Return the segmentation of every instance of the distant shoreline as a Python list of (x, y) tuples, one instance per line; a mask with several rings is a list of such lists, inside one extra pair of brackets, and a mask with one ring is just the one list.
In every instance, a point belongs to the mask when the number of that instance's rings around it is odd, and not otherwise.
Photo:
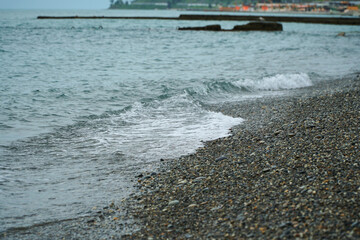
[(231, 15), (225, 14), (221, 15), (207, 14), (182, 14), (177, 17), (152, 17), (122, 16), (38, 16), (37, 19), (129, 19), (152, 20), (191, 20), (214, 21), (257, 21), (261, 17), (267, 21), (282, 22), (312, 23), (319, 24), (325, 24), (348, 25), (360, 25), (360, 18), (356, 17), (306, 17), (280, 16), (258, 15)]

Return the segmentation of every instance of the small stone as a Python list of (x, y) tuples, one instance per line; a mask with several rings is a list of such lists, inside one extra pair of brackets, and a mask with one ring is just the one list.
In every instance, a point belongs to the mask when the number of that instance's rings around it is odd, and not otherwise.
[(311, 189), (310, 189), (306, 192), (309, 194), (316, 194), (316, 191), (315, 191)]
[(86, 222), (88, 223), (95, 223), (97, 221), (95, 219), (91, 219)]
[(245, 218), (243, 214), (239, 214), (236, 219), (237, 221), (241, 221), (245, 220)]
[(196, 204), (191, 204), (187, 207), (189, 208), (193, 208), (199, 206)]
[(203, 177), (197, 177), (197, 178), (192, 181), (195, 182), (200, 182), (205, 179), (207, 178)]
[(215, 207), (209, 210), (213, 211), (216, 211), (222, 208), (222, 206), (220, 205)]
[(266, 227), (260, 227), (259, 229), (263, 235), (266, 231)]
[(279, 135), (282, 131), (280, 130), (278, 130), (274, 132), (274, 134), (275, 136)]
[(217, 162), (227, 159), (227, 157), (223, 156), (220, 157), (215, 160)]
[(179, 180), (179, 182), (177, 183), (182, 184), (186, 184), (188, 182), (185, 178), (184, 180)]
[(314, 128), (317, 126), (312, 123), (308, 123), (307, 125), (306, 123), (306, 128)]
[(144, 176), (141, 180), (143, 181), (151, 178), (151, 176)]
[(179, 202), (178, 200), (175, 200), (171, 201), (167, 204), (170, 206), (176, 205), (180, 203)]
[(358, 227), (360, 227), (360, 222), (358, 221), (356, 221), (352, 223), (351, 228)]
[(280, 224), (279, 227), (281, 228), (288, 227), (292, 227), (292, 223), (290, 222), (284, 222)]

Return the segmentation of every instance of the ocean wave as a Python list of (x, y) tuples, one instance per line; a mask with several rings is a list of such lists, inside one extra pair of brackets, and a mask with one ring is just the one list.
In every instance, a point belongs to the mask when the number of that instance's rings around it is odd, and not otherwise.
[(220, 80), (208, 82), (201, 82), (203, 83), (184, 90), (191, 97), (200, 101), (211, 101), (215, 99), (219, 100), (225, 97), (227, 99), (236, 97), (235, 99), (239, 97), (251, 94), (255, 94), (256, 95), (263, 91), (277, 91), (295, 89), (312, 86), (313, 83), (309, 75), (305, 73), (298, 73), (294, 74), (278, 74), (257, 79), (250, 79), (250, 78), (238, 80)]
[(9, 129), (14, 128), (11, 126), (7, 125), (3, 123), (0, 123), (0, 130)]
[(230, 81), (222, 81), (218, 80), (220, 81), (215, 81), (207, 83), (202, 83), (195, 87), (185, 89), (185, 92), (192, 97), (199, 98), (197, 97), (204, 96), (213, 96), (227, 94), (237, 94), (240, 92), (249, 92), (249, 90), (246, 86), (242, 86), (237, 84)]
[(201, 141), (214, 139), (225, 136), (229, 134), (229, 128), (242, 122), (242, 119), (237, 119), (218, 113), (208, 111), (203, 108), (187, 94), (180, 94), (166, 99), (143, 103), (139, 102), (134, 103), (130, 109), (122, 112), (117, 116), (112, 116), (97, 128), (96, 138), (101, 142), (104, 140), (109, 144), (116, 146), (117, 150), (127, 155), (139, 159), (148, 160), (170, 157), (178, 157), (193, 151), (202, 145)]
[(263, 78), (259, 80), (253, 80), (249, 79), (237, 81), (236, 85), (255, 90), (259, 90), (274, 91), (283, 90), (294, 89), (312, 86), (313, 84), (308, 74), (304, 73), (300, 73), (296, 74), (277, 74), (273, 76)]

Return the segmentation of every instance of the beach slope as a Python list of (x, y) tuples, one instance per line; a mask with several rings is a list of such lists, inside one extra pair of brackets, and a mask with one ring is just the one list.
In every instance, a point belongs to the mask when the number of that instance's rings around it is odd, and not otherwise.
[(135, 216), (140, 219), (143, 227), (129, 238), (136, 239), (140, 238), (209, 239), (213, 238), (220, 239), (261, 239), (286, 238), (343, 239), (360, 238), (360, 145), (359, 141), (360, 119), (360, 105), (359, 78), (345, 79), (320, 85), (300, 93), (296, 96), (277, 99), (261, 99), (244, 103), (226, 104), (214, 108), (226, 114), (247, 119), (243, 125), (233, 129), (233, 136), (208, 142), (205, 147), (198, 150), (196, 154), (184, 157), (172, 163), (169, 171), (139, 182), (144, 193), (139, 200), (139, 205), (135, 210)]
[(163, 160), (164, 166), (156, 173), (144, 173), (136, 177), (139, 193), (124, 201), (122, 207), (114, 204), (96, 211), (94, 215), (66, 221), (44, 224), (26, 228), (13, 229), (1, 234), (4, 239), (181, 239), (288, 239), (300, 238), (327, 239), (360, 239), (360, 144), (359, 140), (360, 122), (360, 76), (356, 74), (347, 78), (335, 81), (323, 82), (312, 87), (298, 90), (289, 96), (256, 99), (249, 101), (212, 106), (208, 108), (231, 116), (246, 118), (244, 124), (234, 127), (231, 136), (207, 142), (195, 154), (172, 160)]

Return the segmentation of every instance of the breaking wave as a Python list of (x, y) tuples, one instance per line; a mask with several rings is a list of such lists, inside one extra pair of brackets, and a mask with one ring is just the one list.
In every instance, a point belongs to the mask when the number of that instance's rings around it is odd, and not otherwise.
[(274, 91), (283, 90), (294, 89), (312, 86), (313, 84), (309, 76), (305, 73), (300, 73), (296, 74), (277, 74), (273, 76), (263, 78), (259, 80), (244, 80), (236, 82), (235, 84), (240, 87), (245, 87), (249, 89), (256, 90), (261, 90)]

